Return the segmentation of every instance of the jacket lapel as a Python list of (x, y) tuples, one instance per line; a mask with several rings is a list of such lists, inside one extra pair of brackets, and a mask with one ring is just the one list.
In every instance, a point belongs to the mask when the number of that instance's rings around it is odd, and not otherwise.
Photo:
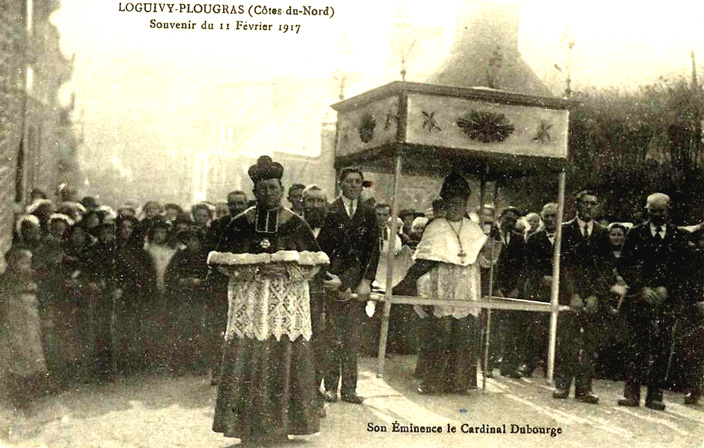
[(341, 197), (339, 197), (335, 200), (334, 205), (337, 210), (337, 212), (340, 216), (340, 218), (343, 223), (347, 223), (351, 220), (347, 213), (347, 211), (345, 208), (344, 203)]

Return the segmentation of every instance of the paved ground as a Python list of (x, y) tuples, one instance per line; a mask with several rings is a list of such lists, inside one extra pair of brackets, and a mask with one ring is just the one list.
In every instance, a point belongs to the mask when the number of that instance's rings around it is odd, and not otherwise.
[[(601, 396), (603, 402), (596, 406), (579, 403), (572, 399), (557, 402), (551, 398), (551, 389), (542, 378), (515, 380), (500, 377), (488, 380), (486, 391), (476, 391), (470, 396), (421, 396), (416, 393), (417, 382), (412, 376), (414, 357), (393, 357), (387, 364), (386, 382), (375, 376), (373, 359), (362, 359), (359, 392), (367, 398), (363, 406), (340, 403), (330, 405), (320, 434), (288, 442), (291, 447), (451, 447), (458, 446), (509, 447), (519, 446), (536, 447), (704, 447), (704, 407), (683, 406), (681, 394), (666, 394), (666, 412), (656, 412), (645, 408), (625, 409), (615, 405), (623, 384), (603, 381), (597, 382), (595, 392)], [(83, 386), (39, 401), (30, 414), (17, 414), (5, 409), (0, 415), (4, 420), (0, 446), (15, 447), (84, 448), (142, 447), (146, 448), (205, 447), (220, 448), (236, 446), (237, 439), (227, 439), (211, 431), (214, 400), (214, 390), (203, 376), (178, 377), (130, 377), (111, 384)], [(406, 426), (441, 426), (442, 434), (393, 433), (394, 422)], [(559, 429), (562, 433), (553, 437), (547, 434), (512, 434), (510, 430), (526, 426)], [(505, 424), (508, 434), (474, 434), (461, 431), (482, 426), (503, 429)], [(448, 425), (456, 428), (457, 433), (447, 433)], [(385, 428), (386, 432), (369, 431), (370, 426), (377, 429)]]

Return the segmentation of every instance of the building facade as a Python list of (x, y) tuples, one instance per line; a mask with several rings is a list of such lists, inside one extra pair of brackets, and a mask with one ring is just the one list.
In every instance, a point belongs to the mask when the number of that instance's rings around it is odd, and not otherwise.
[[(68, 110), (59, 104), (59, 89), (71, 76), (72, 62), (61, 53), (59, 46), (59, 31), (49, 20), (50, 14), (60, 6), (57, 0), (5, 0), (0, 3), (0, 255), (4, 254), (10, 247), (15, 214), (22, 212), (27, 204), (30, 191), (36, 188), (44, 191), (51, 196), (60, 182), (71, 181), (76, 168), (68, 160), (75, 150)], [(0, 256), (0, 265), (4, 271), (4, 258)]]

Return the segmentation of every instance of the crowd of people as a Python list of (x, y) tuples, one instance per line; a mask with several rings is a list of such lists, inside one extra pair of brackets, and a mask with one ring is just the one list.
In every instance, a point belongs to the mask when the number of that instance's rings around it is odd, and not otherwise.
[[(561, 258), (561, 276), (558, 295), (560, 304), (570, 306), (570, 312), (561, 313), (558, 328), (554, 399), (567, 399), (574, 381), (576, 399), (594, 405), (600, 400), (591, 390), (594, 377), (625, 381), (624, 397), (617, 401), (620, 406), (640, 406), (640, 385), (648, 386), (644, 405), (652, 409), (664, 410), (663, 389), (667, 387), (685, 391), (685, 404), (696, 404), (700, 401), (704, 359), (704, 290), (701, 258), (704, 253), (704, 234), (700, 225), (681, 227), (673, 225), (670, 219), (671, 200), (667, 195), (658, 192), (647, 197), (643, 221), (634, 223), (608, 222), (598, 219), (599, 202), (596, 193), (587, 190), (576, 194), (576, 216), (562, 225)], [(479, 211), (487, 225), (485, 230), (490, 240), (480, 258), (484, 281), (493, 263), (493, 295), (549, 302), (553, 277), (553, 256), (557, 224), (558, 204), (548, 202), (537, 217), (533, 214), (522, 215), (516, 207), (503, 207), (494, 226), (494, 210), (488, 207)], [(549, 318), (547, 314), (512, 311), (497, 313), (499, 322), (490, 335), (490, 370), (497, 362), (500, 374), (515, 378), (532, 375), (537, 366), (545, 367), (547, 359)], [(488, 294), (489, 285), (485, 281), (483, 293)]]
[(11, 391), (18, 391), (13, 398), (17, 406), (26, 406), (35, 395), (59, 390), (78, 383), (110, 380), (118, 375), (167, 372), (171, 373), (202, 372), (217, 368), (228, 300), (217, 293), (224, 280), (210, 273), (206, 258), (219, 239), (219, 232), (229, 221), (229, 217), (240, 213), (250, 205), (244, 192), (231, 192), (224, 208), (205, 203), (196, 204), (187, 212), (177, 205), (149, 201), (139, 210), (134, 204), (126, 204), (116, 209), (99, 205), (93, 197), (86, 197), (79, 201), (50, 201), (42, 191), (35, 191), (25, 214), (18, 216), (12, 247), (6, 256), (7, 268), (1, 280), (2, 305), (0, 309), (2, 345), (2, 376)]
[[(487, 295), (550, 301), (558, 205), (548, 202), (539, 213), (523, 213), (515, 207), (467, 209), (471, 190), (468, 182), (456, 172), (447, 177), (432, 208), (424, 212), (402, 210), (396, 236), (391, 233), (389, 205), (375, 203), (360, 169), (343, 169), (338, 178), (341, 195), (330, 202), (326, 191), (315, 185), (293, 184), (288, 190), (289, 208), (283, 206), (282, 166), (265, 156), (249, 169), (255, 200), (250, 202), (245, 191), (232, 191), (224, 204), (197, 203), (187, 212), (177, 205), (149, 201), (141, 208), (129, 203), (114, 210), (87, 196), (80, 201), (51, 201), (39, 190), (17, 222), (13, 246), (6, 256), (7, 268), (0, 281), (1, 360), (17, 407), (25, 406), (34, 396), (78, 382), (108, 381), (115, 376), (142, 372), (159, 373), (209, 372), (218, 390), (214, 430), (250, 442), (279, 441), (291, 434), (310, 434), (319, 431), (319, 419), (325, 415), (324, 402), (362, 403), (365, 399), (357, 394), (357, 358), (360, 348), (360, 327), (371, 313), (368, 301), (373, 288), (386, 287), (385, 253), (406, 250), (414, 256), (401, 277), (394, 279), (394, 293), (457, 300), (459, 305), (416, 306), (419, 337), (417, 374), (420, 394), (467, 393), (476, 387), (477, 359), (487, 354), (486, 375), (530, 376), (540, 367), (546, 372), (549, 314), (520, 311), (494, 312), (490, 328), (487, 311), (461, 305)], [(598, 197), (589, 190), (576, 195), (577, 216), (563, 224), (559, 300), (571, 309), (559, 317), (554, 399), (568, 399), (573, 382), (577, 400), (595, 405), (599, 400), (592, 388), (593, 377), (626, 381), (621, 406), (640, 406), (640, 385), (648, 386), (645, 406), (664, 410), (663, 389), (674, 385), (685, 392), (687, 405), (700, 402), (704, 360), (704, 231), (697, 226), (683, 229), (669, 222), (670, 197), (657, 192), (647, 198), (643, 223), (606, 223), (598, 220)], [(392, 338), (403, 338), (409, 313), (392, 314)]]

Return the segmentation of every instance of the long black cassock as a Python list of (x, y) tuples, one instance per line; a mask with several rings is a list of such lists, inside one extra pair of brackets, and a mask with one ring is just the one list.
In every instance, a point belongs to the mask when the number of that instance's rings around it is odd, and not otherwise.
[[(328, 257), (321, 251), (309, 227), (303, 219), (284, 207), (267, 211), (252, 207), (233, 220), (226, 230), (216, 251), (210, 254), (208, 263), (227, 270), (230, 277), (228, 288), (229, 309), (224, 353), (214, 419), (213, 430), (226, 436), (249, 440), (263, 437), (312, 434), (319, 431), (319, 419), (315, 405), (314, 370), (308, 279), (314, 275), (318, 266), (328, 264)], [(286, 271), (283, 275), (274, 275), (267, 270), (274, 264)]]

